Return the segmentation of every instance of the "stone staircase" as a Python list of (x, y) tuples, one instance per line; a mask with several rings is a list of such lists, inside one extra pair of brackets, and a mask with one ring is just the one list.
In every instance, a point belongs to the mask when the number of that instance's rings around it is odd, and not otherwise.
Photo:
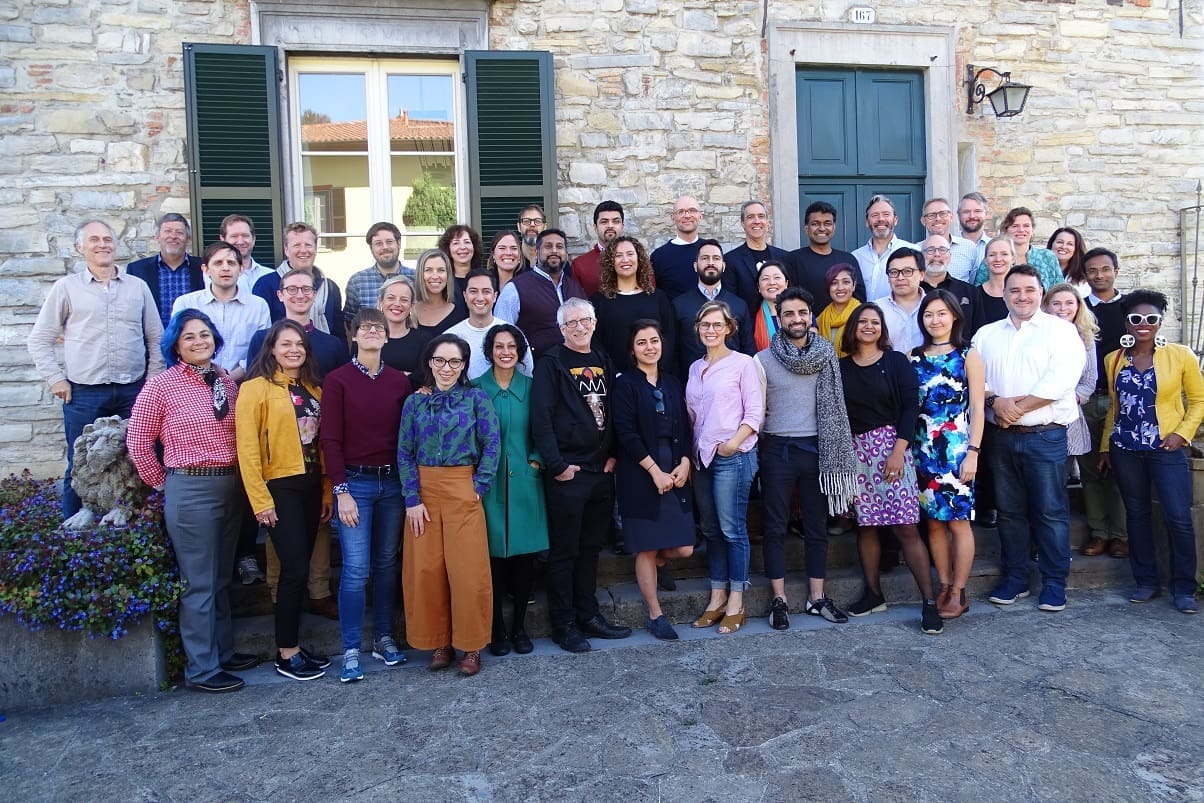
[[(647, 614), (634, 578), (633, 556), (615, 555), (606, 547), (600, 557), (598, 572), (598, 598), (604, 615), (610, 620), (637, 629), (642, 627)], [(247, 586), (235, 585), (232, 590), (237, 650), (269, 658), (274, 652), (272, 605), (265, 585)], [(1106, 557), (1087, 558), (1078, 553), (1088, 534), (1084, 517), (1077, 511), (1071, 521), (1072, 562), (1069, 583), (1072, 605), (1074, 589), (1099, 588), (1127, 589), (1131, 581), (1128, 561)], [(690, 558), (672, 562), (678, 590), (659, 594), (664, 612), (674, 624), (689, 624), (700, 614), (709, 598), (705, 549)], [(830, 537), (826, 592), (842, 609), (857, 599), (862, 592), (862, 580), (857, 557), (855, 532)], [(995, 530), (975, 526), (976, 556), (967, 591), (974, 605), (987, 605), (986, 597), (998, 581), (998, 538)], [(306, 613), (302, 616), (301, 641), (311, 650), (331, 655), (342, 653), (339, 623)], [(800, 613), (808, 591), (803, 571), (804, 543), (799, 537), (787, 535), (787, 592), (792, 613)], [(760, 545), (753, 544), (751, 559), (751, 587), (745, 596), (750, 617), (767, 616), (771, 589), (762, 572), (763, 564)], [(909, 571), (902, 565), (882, 575), (882, 587), (889, 604), (919, 604), (919, 595)], [(536, 602), (528, 611), (527, 630), (535, 638), (550, 635), (543, 585), (537, 581)], [(336, 540), (332, 547), (332, 581), (337, 587), (340, 559)], [(393, 633), (400, 643), (404, 638), (404, 620), (399, 604)], [(365, 645), (369, 644), (372, 633), (370, 613), (365, 618)], [(1039, 587), (1039, 576), (1035, 562), (1032, 568), (1032, 587)]]

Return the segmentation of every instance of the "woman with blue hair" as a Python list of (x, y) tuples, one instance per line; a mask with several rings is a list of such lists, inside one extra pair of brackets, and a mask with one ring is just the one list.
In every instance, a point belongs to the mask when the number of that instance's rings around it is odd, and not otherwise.
[[(228, 590), (245, 501), (238, 473), (234, 409), (238, 386), (212, 359), (224, 341), (209, 317), (197, 309), (184, 309), (172, 316), (159, 344), (168, 369), (147, 381), (133, 406), (127, 433), (128, 452), (144, 482), (165, 494), (164, 510), (166, 525), (185, 586), (180, 599), (180, 630), (186, 656), (185, 681), (191, 688), (208, 692), (236, 691), (244, 681), (228, 672), (256, 666), (257, 657), (235, 653)], [(155, 442), (163, 444), (162, 458), (156, 454)]]

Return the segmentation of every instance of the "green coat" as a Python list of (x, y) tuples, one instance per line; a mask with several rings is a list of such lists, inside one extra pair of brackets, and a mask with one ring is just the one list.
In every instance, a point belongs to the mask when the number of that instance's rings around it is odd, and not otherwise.
[(496, 477), (484, 500), (490, 557), (502, 558), (548, 550), (547, 516), (540, 471), (530, 466), (529, 461), (542, 462), (531, 441), (529, 429), (531, 378), (516, 372), (508, 389), (503, 391), (498, 385), (491, 369), (473, 381), (490, 397), (499, 420), (501, 431), (500, 461)]

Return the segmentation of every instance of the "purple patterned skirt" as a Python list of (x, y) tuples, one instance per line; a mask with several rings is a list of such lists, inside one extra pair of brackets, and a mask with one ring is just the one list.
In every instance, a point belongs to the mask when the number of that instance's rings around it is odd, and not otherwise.
[(911, 450), (905, 451), (903, 477), (890, 483), (884, 477), (885, 463), (893, 448), (897, 438), (893, 426), (887, 425), (853, 437), (854, 451), (857, 458), (857, 493), (854, 503), (858, 526), (882, 526), (912, 524), (919, 522), (919, 506), (917, 482)]

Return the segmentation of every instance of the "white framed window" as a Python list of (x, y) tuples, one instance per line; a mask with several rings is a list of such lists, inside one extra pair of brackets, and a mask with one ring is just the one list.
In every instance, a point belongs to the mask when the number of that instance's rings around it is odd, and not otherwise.
[(410, 265), (422, 250), (433, 247), (446, 226), (469, 217), (467, 161), (464, 157), (464, 96), (458, 59), (296, 57), (289, 60), (293, 193), (294, 207), (320, 232), (318, 266), (342, 284), (353, 272), (373, 264), (364, 236), (373, 222), (391, 221), (403, 232), (403, 261)]

